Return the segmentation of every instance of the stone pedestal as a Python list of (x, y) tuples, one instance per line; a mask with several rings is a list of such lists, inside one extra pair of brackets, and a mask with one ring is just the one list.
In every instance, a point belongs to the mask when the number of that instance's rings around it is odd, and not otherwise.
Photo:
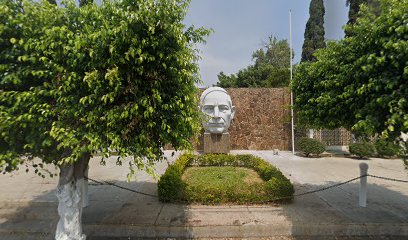
[(204, 133), (204, 153), (229, 153), (230, 151), (230, 134), (228, 133), (218, 134)]

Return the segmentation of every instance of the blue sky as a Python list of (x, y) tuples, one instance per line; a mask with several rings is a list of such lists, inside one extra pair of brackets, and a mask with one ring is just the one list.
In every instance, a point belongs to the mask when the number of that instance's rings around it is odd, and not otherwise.
[[(239, 69), (244, 68), (252, 63), (251, 54), (256, 50), (261, 48), (262, 42), (266, 41), (269, 35), (273, 35), (280, 39), (284, 38), (289, 39), (289, 10), (292, 10), (292, 40), (295, 53), (294, 63), (298, 62), (300, 59), (304, 31), (306, 23), (309, 17), (309, 6), (310, 0), (192, 0), (185, 21), (186, 25), (203, 26), (207, 28), (211, 28), (215, 31), (207, 38), (207, 44), (200, 46), (202, 60), (199, 61), (200, 69), (203, 82), (203, 86), (211, 86), (218, 81), (217, 74), (221, 71), (227, 74), (236, 73)], [(345, 5), (345, 0), (325, 0), (326, 13), (325, 18), (326, 39), (338, 39), (343, 37), (343, 31), (341, 27), (346, 23), (347, 19), (348, 9)]]

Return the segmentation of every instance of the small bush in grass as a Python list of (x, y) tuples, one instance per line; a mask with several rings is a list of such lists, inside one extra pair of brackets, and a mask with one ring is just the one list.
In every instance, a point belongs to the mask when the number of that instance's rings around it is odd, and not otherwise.
[[(275, 167), (258, 157), (251, 155), (238, 155), (216, 154), (199, 155), (183, 154), (177, 159), (173, 165), (169, 166), (165, 173), (160, 178), (158, 184), (158, 193), (160, 201), (167, 202), (182, 201), (189, 202), (212, 203), (230, 202), (241, 203), (276, 201), (287, 201), (291, 200), (294, 192), (293, 186), (287, 178)], [(229, 166), (225, 169), (219, 170), (220, 172), (232, 167), (244, 167), (256, 171), (264, 182), (260, 183), (254, 183), (248, 187), (250, 192), (242, 191), (230, 181), (221, 181), (221, 186), (215, 187), (209, 182), (195, 181), (197, 184), (188, 185), (183, 181), (182, 177), (185, 170), (189, 166), (215, 166), (220, 167)]]
[(400, 153), (400, 149), (401, 147), (399, 145), (389, 141), (387, 141), (383, 139), (378, 139), (375, 143), (374, 145), (377, 153), (379, 157), (389, 156), (388, 157), (396, 156)]
[(359, 157), (360, 159), (365, 157), (369, 157), (375, 155), (376, 151), (374, 145), (370, 143), (366, 142), (361, 142), (363, 143), (353, 143), (349, 145), (349, 149), (350, 153)]
[(300, 149), (305, 155), (307, 157), (311, 156), (310, 155), (310, 154), (314, 154), (318, 155), (324, 152), (325, 150), (325, 145), (321, 142), (315, 139), (307, 138), (303, 138), (301, 139), (300, 139), (298, 144)]

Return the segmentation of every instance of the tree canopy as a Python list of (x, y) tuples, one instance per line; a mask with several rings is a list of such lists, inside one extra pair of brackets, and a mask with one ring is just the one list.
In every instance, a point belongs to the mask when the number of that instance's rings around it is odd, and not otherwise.
[(323, 0), (311, 0), (309, 10), (309, 18), (306, 25), (304, 36), (304, 42), (302, 48), (302, 53), (301, 60), (302, 62), (307, 61), (314, 61), (315, 59), (313, 53), (318, 49), (325, 47), (325, 42), (324, 35), (325, 37), (324, 22), (324, 18), (325, 10)]
[[(65, 1), (63, 8), (43, 0), (39, 2), (31, 0), (0, 0), (0, 170), (12, 171), (26, 158), (39, 157), (45, 162), (59, 165), (74, 163), (85, 154), (92, 154), (99, 150), (105, 157), (116, 151), (121, 157), (128, 155), (134, 156), (133, 166), (142, 168), (147, 164), (162, 157), (162, 147), (170, 142), (176, 149), (189, 147), (191, 138), (200, 127), (197, 109), (197, 91), (195, 84), (199, 81), (197, 60), (198, 56), (193, 43), (201, 42), (208, 31), (201, 28), (186, 27), (183, 22), (189, 0), (138, 0), (104, 1), (101, 5), (89, 4), (79, 8), (73, 0)], [(149, 161), (141, 161), (144, 156)]]
[(290, 66), (290, 50), (288, 42), (286, 39), (280, 40), (271, 36), (261, 49), (256, 51), (251, 55), (255, 63), (240, 71), (236, 74), (227, 75), (222, 72), (218, 73), (218, 79), (217, 86), (226, 88), (231, 87), (284, 87), (289, 85), (290, 79), (289, 64)]
[(307, 62), (300, 64), (292, 86), (295, 96), (295, 106), (302, 122), (316, 128), (334, 128), (343, 126), (354, 131), (370, 135), (377, 133), (389, 138), (394, 139), (404, 132), (408, 132), (408, 104), (407, 100), (408, 92), (408, 42), (407, 38), (408, 30), (408, 0), (381, 0), (378, 16), (366, 7), (361, 8), (362, 13), (353, 26), (347, 26), (346, 29), (351, 32), (350, 36), (338, 42), (330, 42), (326, 48), (320, 50), (316, 52), (317, 62)]

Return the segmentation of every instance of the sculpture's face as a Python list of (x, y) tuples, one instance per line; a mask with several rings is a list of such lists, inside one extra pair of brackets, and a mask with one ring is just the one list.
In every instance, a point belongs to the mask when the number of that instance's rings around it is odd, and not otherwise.
[(206, 132), (212, 133), (219, 134), (227, 132), (235, 113), (235, 109), (232, 105), (229, 95), (225, 92), (216, 90), (210, 92), (205, 95), (201, 102), (201, 111), (209, 117), (204, 120), (203, 125)]

